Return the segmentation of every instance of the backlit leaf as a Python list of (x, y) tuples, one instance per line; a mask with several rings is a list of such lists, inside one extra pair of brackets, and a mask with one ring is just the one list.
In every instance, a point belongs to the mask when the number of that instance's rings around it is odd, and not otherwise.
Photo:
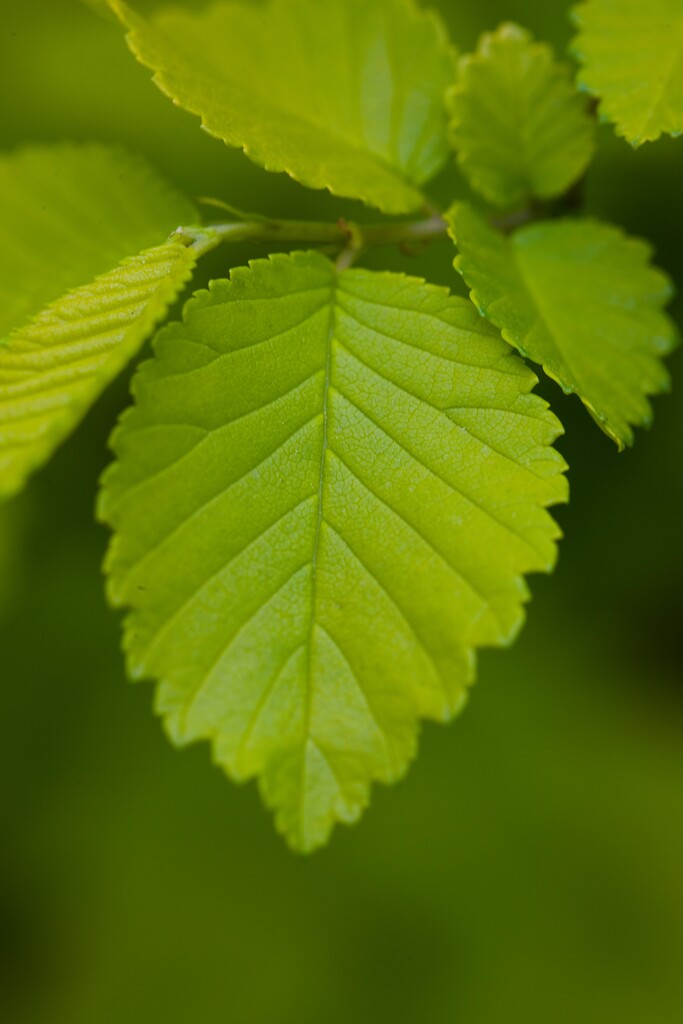
[(178, 241), (172, 241), (123, 261), (118, 268), (67, 294), (9, 337), (0, 346), (0, 499), (10, 496), (22, 487), (28, 475), (45, 462), (63, 439), (70, 434), (102, 391), (135, 355), (190, 277), (196, 261), (195, 250)]
[(589, 219), (570, 219), (535, 223), (507, 238), (490, 227), (471, 207), (458, 203), (449, 214), (451, 233), (461, 253), (454, 264), (472, 290), (471, 298), (482, 314), (502, 330), (505, 339), (527, 357), (541, 364), (546, 372), (568, 392), (576, 392), (605, 433), (614, 439), (620, 449), (633, 443), (632, 425), (649, 425), (653, 414), (647, 396), (667, 389), (669, 378), (662, 359), (676, 343), (676, 328), (662, 310), (672, 293), (667, 275), (650, 265), (651, 249), (645, 242), (628, 237), (615, 227)]
[(195, 223), (199, 217), (195, 208), (140, 159), (118, 149), (97, 145), (76, 145), (32, 146), (0, 157), (0, 338), (69, 290), (90, 282), (93, 278), (114, 268), (122, 259), (163, 242), (176, 227)]
[(448, 151), (443, 93), (455, 75), (453, 55), (442, 26), (433, 13), (422, 12), (409, 0), (272, 0), (263, 6), (223, 1), (197, 14), (174, 9), (143, 19), (121, 0), (109, 1), (129, 31), (129, 45), (140, 61), (154, 71), (154, 80), (178, 105), (201, 117), (205, 129), (231, 146), (240, 147), (255, 162), (272, 171), (285, 171), (304, 185), (363, 200), (394, 214), (414, 210), (425, 202), (419, 186), (435, 174), (446, 160)]
[(164, 242), (174, 228), (197, 220), (196, 210), (139, 160), (103, 146), (34, 147), (0, 158), (0, 326), (5, 334), (0, 341), (0, 499), (12, 495), (75, 427), (94, 400), (142, 344), (190, 276), (200, 246), (210, 241), (198, 234), (196, 246), (179, 239)]
[(683, 131), (683, 0), (590, 0), (577, 6), (573, 13), (580, 30), (573, 44), (574, 53), (583, 64), (578, 83), (592, 94), (600, 98), (599, 111), (603, 118), (615, 123), (617, 133), (635, 146), (656, 139), (663, 133), (678, 135)]
[(339, 273), (319, 254), (299, 253), (253, 263), (188, 302), (183, 322), (164, 328), (156, 338), (156, 359), (145, 364), (134, 381), (136, 403), (114, 435), (118, 460), (106, 476), (99, 512), (116, 530), (108, 558), (109, 594), (114, 604), (129, 607), (124, 640), (132, 677), (158, 679), (157, 708), (176, 744), (210, 739), (215, 760), (237, 781), (259, 776), (262, 792), (291, 846), (307, 851), (325, 842), (335, 821), (354, 822), (368, 802), (370, 782), (398, 780), (415, 752), (420, 717), (446, 721), (460, 710), (473, 677), (475, 647), (509, 643), (520, 627), (528, 594), (521, 574), (553, 568), (558, 530), (545, 508), (567, 496), (563, 460), (551, 446), (561, 428), (542, 400), (529, 393), (536, 378), (468, 302), (413, 278), (355, 270)]
[(557, 63), (550, 47), (534, 41), (528, 32), (513, 24), (504, 24), (495, 33), (482, 36), (477, 53), (461, 58), (459, 82), (449, 93), (449, 105), (452, 116), (451, 138), (458, 155), (458, 162), (473, 186), (489, 201), (503, 208), (526, 204), (532, 197), (547, 199), (563, 194), (582, 174), (590, 161), (594, 146), (594, 123), (587, 113), (585, 100), (576, 92), (565, 65)]

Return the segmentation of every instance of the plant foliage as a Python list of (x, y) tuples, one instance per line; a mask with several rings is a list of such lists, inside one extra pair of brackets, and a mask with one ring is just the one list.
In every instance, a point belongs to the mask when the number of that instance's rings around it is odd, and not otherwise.
[[(2, 327), (12, 329), (0, 343), (0, 498), (13, 494), (73, 429), (99, 394), (137, 352), (190, 276), (195, 260), (194, 252), (179, 240), (157, 246), (114, 264), (139, 247), (162, 241), (176, 223), (195, 217), (192, 206), (166, 186), (146, 165), (118, 151), (97, 147), (64, 147), (25, 150), (0, 162), (3, 211), (0, 228), (8, 268), (0, 287)], [(58, 298), (63, 289), (82, 284)]]
[(167, 184), (143, 159), (104, 145), (61, 145), (33, 146), (0, 156), (0, 258), (3, 264), (0, 279), (0, 339), (68, 291), (91, 282), (96, 277), (113, 269), (124, 259), (163, 242), (177, 226), (195, 223), (199, 217), (194, 205)]
[[(156, 706), (174, 743), (210, 740), (215, 760), (236, 780), (256, 779), (291, 847), (310, 851), (325, 842), (335, 822), (354, 822), (368, 803), (371, 783), (398, 780), (415, 754), (420, 719), (450, 720), (461, 708), (474, 677), (477, 648), (510, 643), (523, 623), (527, 573), (552, 570), (560, 531), (547, 510), (568, 497), (564, 461), (554, 446), (562, 426), (532, 389), (537, 379), (521, 357), (537, 362), (567, 391), (576, 391), (600, 426), (622, 449), (651, 418), (649, 397), (669, 385), (663, 361), (677, 337), (663, 308), (672, 291), (667, 276), (652, 266), (650, 246), (581, 213), (583, 182), (595, 143), (595, 124), (567, 68), (521, 27), (505, 23), (458, 64), (440, 19), (411, 0), (281, 0), (217, 3), (201, 14), (165, 9), (147, 19), (121, 0), (96, 0), (124, 24), (132, 51), (176, 104), (201, 117), (204, 128), (264, 167), (396, 215), (419, 211), (419, 218), (350, 224), (343, 207), (330, 223), (246, 215), (219, 201), (230, 220), (201, 226), (195, 208), (137, 159), (107, 147), (66, 145), (28, 149), (0, 158), (0, 497), (10, 496), (42, 464), (163, 319), (204, 253), (231, 240), (294, 249), (233, 270), (187, 301), (181, 321), (162, 327), (133, 382), (134, 402), (114, 434), (115, 461), (104, 478), (98, 512), (114, 531), (106, 564), (110, 602), (126, 611), (124, 644), (131, 678), (157, 680)], [(683, 128), (683, 0), (654, 0), (646, 10), (628, 0), (589, 0), (578, 8), (581, 86), (599, 95), (602, 113), (635, 143)], [(353, 268), (371, 246), (398, 245), (409, 255), (449, 231), (459, 250), (454, 264), (471, 290), (472, 303), (413, 276)], [(450, 146), (469, 185), (497, 210), (488, 214), (460, 201), (442, 215), (425, 188), (439, 171), (455, 176)]]
[(636, 0), (587, 0), (575, 9), (574, 16), (580, 30), (572, 48), (584, 66), (578, 79), (581, 86), (599, 99), (599, 111), (604, 119), (614, 122), (618, 134), (636, 146), (658, 138), (664, 133), (679, 135), (683, 130), (683, 0), (651, 0), (646, 4)]
[(520, 206), (534, 198), (549, 199), (565, 193), (585, 171), (593, 152), (595, 127), (571, 81), (569, 68), (556, 62), (550, 46), (534, 42), (530, 34), (516, 25), (507, 23), (496, 32), (483, 35), (476, 54), (461, 58), (459, 81), (449, 94), (449, 106), (452, 117), (451, 138), (460, 166), (474, 188), (493, 204), (503, 208)]
[(144, 20), (119, 0), (112, 0), (112, 6), (130, 31), (129, 44), (140, 61), (154, 71), (156, 83), (179, 105), (201, 117), (204, 128), (230, 145), (240, 147), (254, 161), (271, 171), (283, 171), (310, 188), (326, 188), (338, 195), (361, 199), (389, 213), (409, 212), (426, 202), (419, 186), (431, 178), (446, 161), (448, 150), (443, 94), (453, 77), (454, 57), (442, 25), (434, 14), (421, 12), (411, 0), (276, 0), (261, 6), (222, 2), (197, 15), (174, 9)]
[(647, 396), (667, 389), (670, 379), (661, 359), (672, 350), (676, 337), (674, 325), (661, 309), (671, 297), (671, 285), (665, 274), (650, 266), (651, 249), (645, 242), (626, 237), (619, 229), (592, 220), (563, 219), (524, 226), (507, 238), (493, 229), (469, 206), (458, 203), (449, 215), (452, 234), (461, 252), (454, 264), (472, 290), (471, 298), (481, 313), (502, 329), (504, 338), (524, 355), (536, 362), (568, 392), (576, 392), (602, 429), (622, 448), (633, 443), (632, 425), (650, 425), (652, 413)]
[(116, 435), (117, 464), (106, 480), (101, 512), (117, 531), (109, 558), (110, 592), (115, 603), (131, 607), (126, 644), (132, 676), (159, 678), (158, 706), (176, 742), (211, 738), (216, 759), (237, 779), (261, 775), (264, 797), (277, 811), (278, 825), (295, 847), (308, 850), (324, 841), (334, 820), (353, 821), (367, 802), (369, 781), (398, 779), (414, 751), (418, 716), (447, 720), (460, 708), (472, 675), (474, 646), (507, 643), (519, 628), (526, 591), (520, 574), (553, 567), (558, 530), (544, 508), (566, 496), (562, 459), (551, 446), (560, 426), (541, 400), (528, 394), (536, 378), (465, 301), (414, 279), (357, 270), (341, 272), (317, 253), (297, 253), (254, 263), (190, 301), (182, 321), (159, 334), (156, 357), (135, 380), (136, 406)]

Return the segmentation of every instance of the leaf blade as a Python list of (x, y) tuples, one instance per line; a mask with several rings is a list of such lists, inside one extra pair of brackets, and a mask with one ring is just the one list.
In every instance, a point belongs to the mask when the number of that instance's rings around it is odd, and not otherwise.
[(656, 0), (646, 5), (630, 0), (620, 0), (618, 5), (610, 0), (590, 0), (575, 7), (572, 14), (579, 31), (572, 44), (573, 51), (583, 65), (579, 75), (579, 85), (599, 99), (599, 111), (603, 119), (614, 122), (617, 133), (636, 147), (647, 141), (655, 141), (663, 134), (680, 135), (683, 130), (683, 3), (679, 0)]
[(196, 209), (142, 161), (119, 149), (104, 146), (63, 144), (54, 146), (34, 146), (0, 157), (0, 266), (0, 326), (6, 335), (0, 338), (0, 500), (12, 496), (76, 426), (96, 398), (136, 352), (191, 275), (200, 246), (210, 241), (199, 236), (191, 250), (181, 238), (159, 245), (177, 225), (196, 222)]
[(27, 147), (0, 157), (0, 338), (67, 292), (110, 270), (130, 255), (159, 244), (179, 225), (196, 223), (199, 217), (194, 206), (173, 189), (143, 160), (120, 149), (96, 144), (58, 144)]
[(576, 93), (565, 66), (556, 62), (551, 47), (535, 42), (529, 33), (515, 24), (505, 23), (494, 33), (483, 34), (476, 53), (461, 59), (459, 81), (449, 92), (448, 103), (451, 115), (451, 141), (458, 154), (458, 162), (473, 187), (494, 205), (504, 208), (525, 205), (532, 197), (548, 200), (564, 193), (585, 172), (594, 150), (594, 125), (585, 108), (585, 101)]
[(197, 258), (191, 249), (179, 242), (170, 242), (123, 261), (118, 268), (63, 297), (6, 339), (0, 347), (0, 501), (20, 491), (28, 476), (45, 462), (61, 442), (73, 431), (95, 400), (131, 360), (190, 278)]
[[(561, 428), (542, 401), (529, 394), (535, 378), (466, 303), (411, 278), (354, 271), (338, 274), (322, 256), (301, 253), (254, 263), (189, 302), (183, 321), (159, 333), (156, 358), (135, 379), (136, 407), (126, 415), (113, 440), (118, 460), (106, 475), (99, 513), (116, 530), (107, 562), (112, 603), (129, 607), (124, 640), (132, 676), (159, 680), (156, 705), (175, 743), (211, 739), (215, 758), (235, 780), (260, 776), (262, 794), (291, 845), (308, 851), (325, 842), (335, 821), (354, 822), (368, 802), (370, 781), (392, 782), (402, 775), (415, 752), (419, 717), (447, 720), (461, 708), (472, 674), (475, 645), (507, 643), (519, 628), (526, 594), (521, 572), (552, 568), (558, 531), (545, 507), (566, 497), (563, 461), (550, 445)], [(484, 462), (481, 480), (466, 468)]]
[(525, 356), (538, 363), (567, 393), (575, 391), (603, 431), (614, 440), (620, 450), (633, 443), (632, 425), (648, 426), (652, 415), (648, 396), (667, 390), (669, 377), (661, 360), (678, 342), (675, 326), (662, 310), (673, 292), (666, 274), (650, 265), (651, 250), (645, 242), (630, 238), (613, 226), (590, 220), (542, 221), (520, 229), (509, 240), (488, 226), (481, 216), (465, 204), (456, 204), (448, 215), (451, 236), (461, 252), (454, 264), (471, 289), (473, 304), (503, 332), (504, 338)]
[(390, 213), (412, 212), (426, 202), (419, 188), (445, 163), (448, 150), (442, 96), (453, 75), (453, 59), (444, 30), (436, 16), (417, 10), (410, 0), (331, 0), (323, 6), (310, 0), (272, 0), (264, 9), (222, 2), (199, 16), (178, 11), (162, 13), (147, 21), (119, 0), (110, 3), (129, 33), (128, 42), (136, 57), (154, 72), (155, 83), (176, 103), (201, 118), (205, 129), (270, 171), (285, 172), (305, 186), (364, 201)]

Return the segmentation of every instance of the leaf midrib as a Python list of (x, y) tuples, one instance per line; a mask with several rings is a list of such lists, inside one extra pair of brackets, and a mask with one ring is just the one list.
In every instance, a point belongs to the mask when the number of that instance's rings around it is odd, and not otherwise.
[[(513, 256), (514, 264), (518, 271), (522, 286), (531, 299), (538, 322), (544, 327), (551, 342), (560, 359), (565, 365), (569, 375), (574, 381), (567, 380), (566, 383), (581, 394), (585, 393), (581, 381), (581, 375), (577, 374), (576, 370), (567, 354), (566, 349), (561, 342), (561, 333), (554, 327), (553, 319), (548, 313), (538, 289), (533, 280), (533, 276), (527, 268), (517, 245), (513, 242), (509, 245), (509, 249)], [(544, 366), (548, 360), (539, 359)]]
[(305, 810), (307, 751), (308, 742), (311, 738), (311, 719), (313, 707), (313, 688), (312, 649), (317, 616), (318, 561), (322, 528), (324, 519), (325, 464), (329, 445), (329, 396), (332, 385), (332, 348), (336, 325), (336, 314), (337, 276), (335, 272), (331, 279), (329, 300), (330, 308), (327, 328), (323, 393), (322, 421), (323, 425), (317, 498), (317, 511), (316, 526), (311, 558), (311, 609), (310, 622), (306, 647), (306, 669), (307, 681), (303, 731), (304, 735), (304, 748), (301, 758), (301, 770), (299, 804), (299, 824), (302, 847), (305, 843)]

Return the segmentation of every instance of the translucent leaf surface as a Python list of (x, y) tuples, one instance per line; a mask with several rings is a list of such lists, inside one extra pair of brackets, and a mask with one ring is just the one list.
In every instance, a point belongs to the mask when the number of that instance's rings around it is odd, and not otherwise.
[(416, 209), (425, 201), (418, 187), (443, 166), (448, 150), (443, 94), (454, 75), (453, 56), (440, 23), (433, 14), (422, 12), (409, 0), (272, 0), (263, 6), (223, 1), (200, 13), (164, 11), (146, 21), (120, 0), (109, 1), (129, 30), (129, 45), (140, 61), (154, 71), (156, 83), (178, 104), (202, 118), (203, 127), (271, 171), (285, 171), (304, 185), (363, 200), (386, 211), (398, 213)]
[(195, 251), (177, 240), (146, 251), (124, 261), (118, 268), (67, 294), (9, 337), (0, 346), (0, 499), (11, 495), (23, 485), (29, 473), (42, 464), (73, 429), (104, 388), (120, 372), (155, 327), (190, 276), (196, 260)]
[(158, 679), (157, 706), (175, 743), (211, 739), (215, 759), (237, 781), (260, 775), (262, 792), (291, 846), (308, 851), (325, 841), (335, 821), (354, 822), (368, 802), (369, 782), (398, 780), (415, 751), (419, 717), (447, 720), (460, 709), (474, 671), (474, 647), (509, 642), (521, 625), (527, 592), (521, 574), (553, 567), (558, 530), (545, 507), (566, 497), (563, 460), (551, 446), (561, 428), (542, 400), (529, 393), (536, 378), (467, 302), (413, 278), (355, 270), (339, 273), (320, 255), (299, 253), (256, 262), (188, 302), (183, 320), (158, 334), (155, 359), (145, 364), (135, 379), (136, 403), (114, 436), (118, 459), (106, 478), (99, 512), (117, 530), (107, 561), (112, 602), (132, 609), (126, 621), (125, 642), (131, 675)]
[(669, 377), (661, 359), (672, 349), (677, 335), (673, 323), (661, 310), (671, 295), (671, 285), (665, 274), (650, 265), (651, 247), (609, 225), (590, 220), (565, 220), (541, 222), (522, 228), (508, 239), (493, 229), (469, 205), (457, 204), (449, 214), (451, 233), (461, 252), (454, 264), (472, 290), (472, 301), (520, 352), (541, 365), (567, 392), (575, 391), (601, 427), (622, 448), (633, 443), (632, 425), (649, 425), (652, 413), (647, 396), (667, 389)]
[(683, 132), (683, 0), (589, 0), (576, 7), (573, 13), (580, 30), (573, 44), (575, 55), (584, 63), (579, 78), (580, 85), (600, 99), (599, 110), (602, 117), (615, 123), (617, 132), (635, 146), (656, 139), (663, 133), (677, 135)]
[(194, 207), (156, 175), (146, 163), (119, 150), (96, 145), (37, 146), (0, 157), (0, 328), (0, 343), (0, 498), (13, 494), (81, 419), (87, 408), (138, 349), (188, 279), (198, 252), (181, 241), (164, 242), (179, 224), (191, 224), (198, 218)]
[(112, 269), (124, 258), (163, 242), (177, 226), (196, 223), (198, 215), (194, 207), (175, 191), (142, 160), (116, 149), (98, 145), (36, 146), (0, 156), (0, 338), (69, 290), (89, 282), (96, 276)]
[(452, 116), (451, 138), (458, 153), (458, 162), (474, 188), (492, 203), (505, 208), (523, 204), (533, 197), (547, 199), (562, 194), (580, 177), (590, 161), (594, 144), (594, 125), (586, 110), (585, 100), (576, 92), (565, 65), (557, 63), (549, 46), (534, 42), (529, 33), (514, 24), (504, 24), (495, 33), (483, 35), (476, 54), (461, 58), (459, 83), (449, 93), (449, 106)]

